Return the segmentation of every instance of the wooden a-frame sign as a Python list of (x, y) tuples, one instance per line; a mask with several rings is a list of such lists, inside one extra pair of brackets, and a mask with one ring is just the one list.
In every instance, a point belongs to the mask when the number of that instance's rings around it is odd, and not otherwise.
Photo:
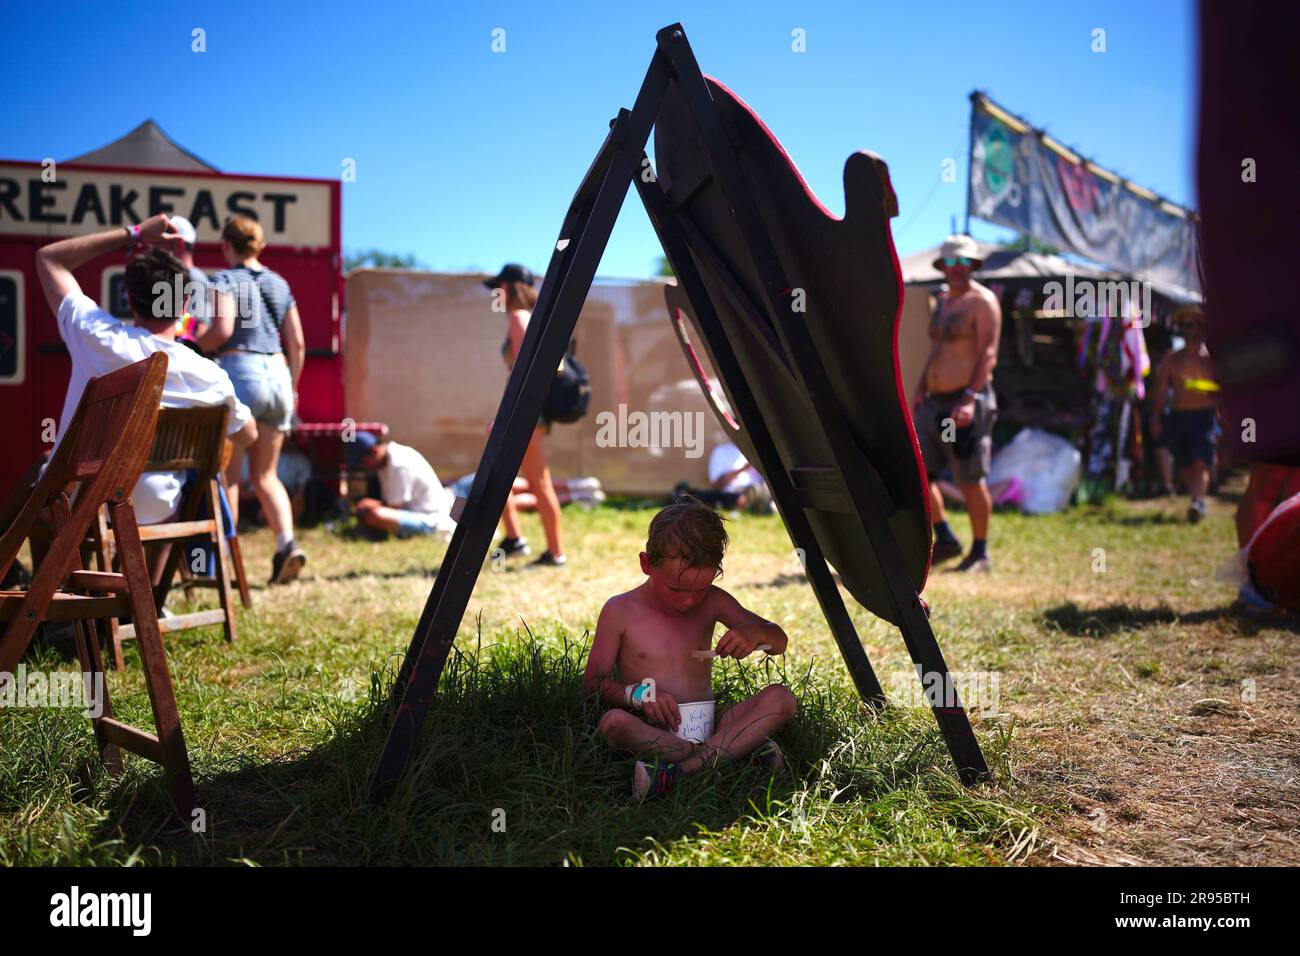
[[(910, 417), (899, 383), (895, 334), (902, 287), (887, 220), (897, 211), (884, 162), (864, 151), (851, 156), (845, 168), (846, 214), (838, 220), (821, 208), (769, 131), (737, 97), (701, 72), (680, 23), (657, 32), (657, 48), (631, 111), (620, 110), (571, 203), (467, 500), (390, 695), (392, 725), (371, 781), (371, 800), (382, 801), (403, 774), (558, 364), (568, 344), (628, 187), (635, 184), (679, 283), (666, 289), (670, 316), (687, 351), (686, 320), (696, 329), (730, 400), (731, 415), (710, 395), (724, 428), (764, 475), (854, 681), (864, 700), (883, 704), (886, 700), (837, 587), (829, 560), (856, 601), (899, 627), (962, 781), (972, 785), (990, 774), (919, 598), (928, 571), (931, 541), (926, 491)], [(644, 154), (653, 127), (656, 134), (657, 171)], [(696, 377), (710, 390), (697, 362)]]

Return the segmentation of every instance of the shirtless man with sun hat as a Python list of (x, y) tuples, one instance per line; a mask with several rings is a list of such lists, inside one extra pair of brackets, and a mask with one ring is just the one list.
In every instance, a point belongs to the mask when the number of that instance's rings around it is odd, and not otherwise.
[(977, 244), (967, 235), (953, 235), (946, 239), (934, 264), (947, 278), (948, 290), (941, 296), (930, 327), (931, 349), (913, 396), (914, 425), (926, 467), (936, 539), (932, 559), (935, 564), (961, 555), (962, 546), (948, 525), (938, 481), (944, 466), (950, 466), (964, 499), (971, 521), (973, 540), (971, 549), (956, 571), (991, 571), (986, 545), (992, 504), (986, 478), (991, 465), (992, 434), (997, 408), (991, 377), (997, 361), (1001, 316), (998, 298), (986, 287), (972, 280), (972, 274), (982, 263)]

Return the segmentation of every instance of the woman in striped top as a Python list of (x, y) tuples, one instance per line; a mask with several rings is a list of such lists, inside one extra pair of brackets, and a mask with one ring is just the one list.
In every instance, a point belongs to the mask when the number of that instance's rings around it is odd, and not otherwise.
[[(249, 480), (266, 520), (276, 536), (276, 552), (273, 558), (271, 583), (286, 583), (296, 578), (307, 558), (295, 544), (291, 500), (276, 471), (285, 436), (291, 430), (297, 397), (296, 388), (305, 357), (305, 344), (300, 318), (290, 289), (283, 277), (262, 265), (257, 257), (266, 245), (260, 223), (243, 215), (229, 218), (222, 232), (222, 252), (230, 267), (214, 275), (210, 281), (219, 291), (235, 298), (234, 310), (222, 310), (199, 342), (205, 351), (218, 351), (218, 362), (230, 375), (240, 400), (248, 405), (259, 425), (258, 438), (248, 450)], [(233, 455), (226, 473), (232, 511), (237, 522), (242, 455)]]

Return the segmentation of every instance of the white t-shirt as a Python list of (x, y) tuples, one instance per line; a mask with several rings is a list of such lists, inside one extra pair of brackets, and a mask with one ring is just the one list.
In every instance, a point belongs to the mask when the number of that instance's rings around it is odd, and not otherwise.
[(388, 445), (388, 461), (378, 472), (384, 503), (388, 506), (418, 513), (434, 518), (446, 516), (448, 520), (453, 496), (442, 485), (430, 463), (414, 448), (390, 441)]
[[(226, 404), (230, 409), (228, 435), (240, 430), (251, 417), (249, 408), (237, 399), (230, 377), (221, 367), (180, 343), (159, 338), (143, 328), (124, 323), (100, 308), (92, 299), (80, 292), (71, 292), (61, 302), (57, 317), (60, 334), (67, 346), (71, 359), (72, 369), (55, 445), (59, 444), (72, 419), (88, 380), (145, 359), (158, 350), (168, 355), (168, 365), (161, 401), (161, 407), (188, 407)], [(139, 524), (150, 524), (168, 520), (178, 509), (184, 475), (176, 472), (155, 472), (142, 475), (131, 496)]]
[(711, 452), (708, 467), (709, 483), (714, 483), (724, 475), (738, 468), (745, 468), (719, 491), (729, 494), (737, 494), (762, 481), (761, 475), (752, 466), (748, 466), (747, 460), (736, 445), (732, 443), (724, 443), (716, 446)]

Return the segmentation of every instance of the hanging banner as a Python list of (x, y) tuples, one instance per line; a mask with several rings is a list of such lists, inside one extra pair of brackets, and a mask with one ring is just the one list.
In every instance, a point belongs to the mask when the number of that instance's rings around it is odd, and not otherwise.
[(1200, 298), (1195, 213), (1162, 198), (1081, 157), (980, 94), (972, 94), (970, 181), (968, 187), (968, 213), (988, 222), (1009, 227), (1034, 238), (1164, 287), (1169, 293), (1189, 298)]

